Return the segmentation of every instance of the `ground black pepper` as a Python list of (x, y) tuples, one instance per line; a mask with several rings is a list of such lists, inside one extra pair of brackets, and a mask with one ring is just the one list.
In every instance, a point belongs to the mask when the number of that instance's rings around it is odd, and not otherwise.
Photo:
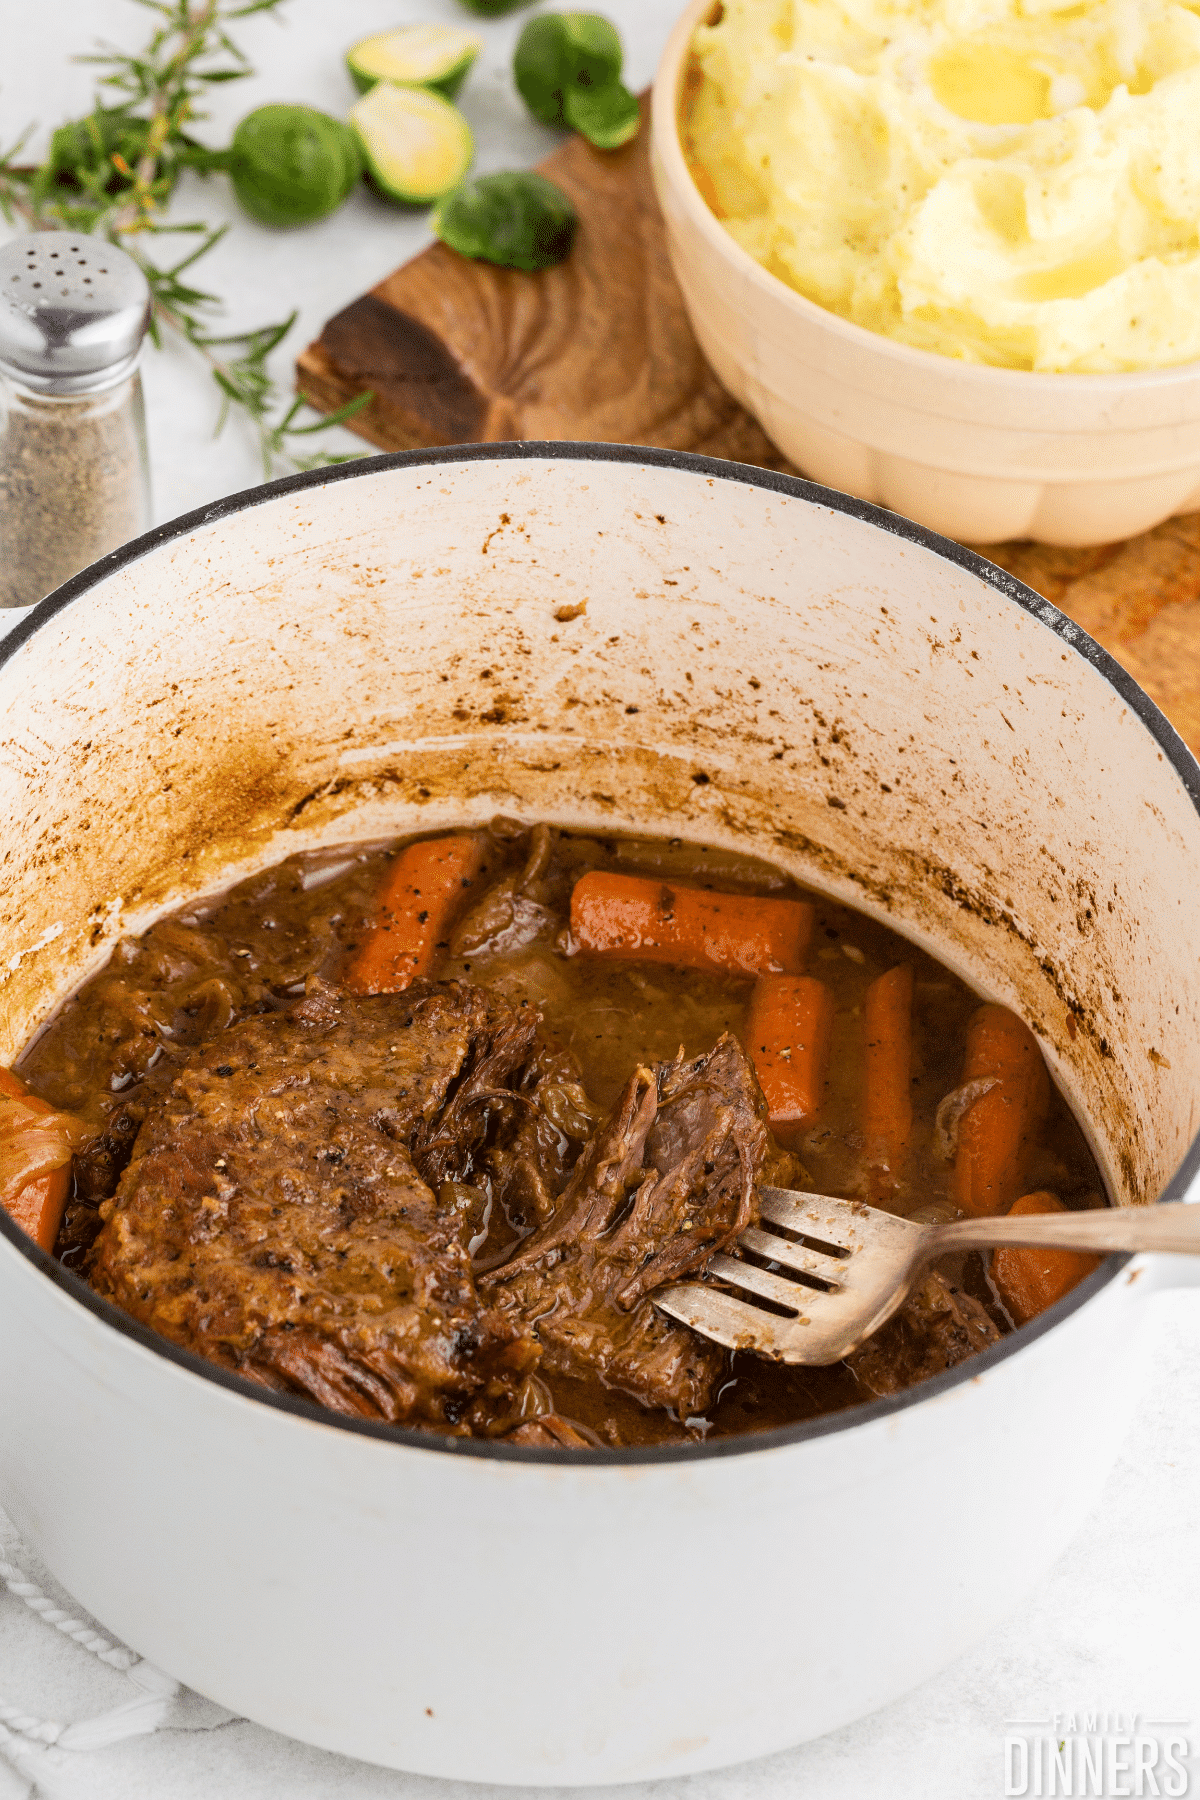
[(0, 251), (0, 607), (29, 606), (109, 551), (143, 532), (149, 525), (149, 485), (142, 396), (137, 363), (150, 315), (150, 293), (143, 270), (124, 251), (81, 232), (45, 231), (8, 242)]
[(0, 401), (0, 607), (31, 605), (97, 558), (143, 532), (149, 523), (145, 475), (144, 426), (139, 378), (135, 373), (103, 392), (62, 397), (32, 394), (4, 381)]

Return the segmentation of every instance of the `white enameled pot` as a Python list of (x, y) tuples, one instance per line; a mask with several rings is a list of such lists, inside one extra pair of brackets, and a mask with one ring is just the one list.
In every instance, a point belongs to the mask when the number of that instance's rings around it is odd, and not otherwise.
[[(1031, 1020), (1122, 1205), (1185, 1195), (1196, 1169), (1195, 1096), (1200, 1089), (1200, 770), (1143, 693), (1051, 607), (969, 553), (855, 501), (756, 469), (609, 446), (516, 444), (387, 457), (266, 487), (178, 521), (101, 563), (41, 605), (2, 648), (0, 1060), (10, 1061), (59, 999), (162, 909), (303, 847), (508, 814), (687, 836), (749, 848), (890, 923)], [(561, 1453), (446, 1440), (337, 1419), (221, 1374), (129, 1323), (0, 1220), (0, 1500), (58, 1577), (105, 1625), (169, 1672), (240, 1713), (313, 1743), (414, 1772), (513, 1783), (589, 1784), (679, 1774), (765, 1753), (852, 1720), (914, 1685), (982, 1634), (1036, 1582), (1096, 1498), (1137, 1392), (1137, 1325), (1154, 1272), (1112, 1258), (1058, 1308), (968, 1365), (893, 1400), (776, 1433), (681, 1450)], [(768, 1545), (767, 1579), (749, 1578)]]

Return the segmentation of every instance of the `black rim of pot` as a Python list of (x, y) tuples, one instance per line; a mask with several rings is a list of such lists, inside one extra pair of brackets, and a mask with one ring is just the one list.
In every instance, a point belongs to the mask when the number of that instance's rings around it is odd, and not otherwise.
[[(458, 445), (363, 457), (350, 463), (298, 474), (226, 497), (155, 528), (88, 567), (45, 598), (0, 643), (0, 667), (45, 624), (109, 576), (179, 538), (285, 495), (390, 470), (441, 464), (520, 460), (606, 462), (663, 468), (768, 490), (849, 516), (911, 542), (970, 573), (1054, 632), (1068, 649), (1092, 665), (1148, 730), (1200, 814), (1200, 766), (1159, 708), (1114, 658), (1050, 602), (977, 553), (904, 517), (816, 483), (758, 467), (683, 452), (618, 444), (528, 440), (507, 443)], [(337, 1431), (349, 1431), (429, 1453), (537, 1464), (575, 1464), (601, 1471), (623, 1465), (672, 1463), (777, 1450), (883, 1420), (971, 1380), (1024, 1351), (1117, 1278), (1130, 1257), (1113, 1255), (1046, 1314), (950, 1369), (899, 1393), (789, 1426), (696, 1443), (578, 1450), (534, 1448), (485, 1439), (446, 1437), (431, 1431), (339, 1415), (300, 1397), (270, 1390), (193, 1354), (129, 1317), (34, 1243), (0, 1209), (0, 1233), (68, 1295), (115, 1330), (185, 1370), (242, 1397)], [(1200, 1169), (1200, 1132), (1158, 1202), (1182, 1201)]]

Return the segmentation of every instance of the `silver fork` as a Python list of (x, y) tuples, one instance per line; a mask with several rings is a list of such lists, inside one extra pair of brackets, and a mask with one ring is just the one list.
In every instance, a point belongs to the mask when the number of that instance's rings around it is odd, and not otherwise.
[(923, 1225), (869, 1207), (865, 1203), (766, 1186), (759, 1191), (762, 1226), (743, 1231), (737, 1244), (759, 1262), (716, 1254), (705, 1272), (738, 1289), (745, 1299), (703, 1282), (675, 1283), (651, 1294), (660, 1311), (730, 1349), (750, 1349), (785, 1363), (824, 1365), (838, 1361), (855, 1350), (898, 1310), (927, 1266), (949, 1252), (1011, 1245), (1105, 1253), (1147, 1251), (1200, 1254), (1200, 1205), (1171, 1204), (1011, 1217), (964, 1218), (944, 1224)]

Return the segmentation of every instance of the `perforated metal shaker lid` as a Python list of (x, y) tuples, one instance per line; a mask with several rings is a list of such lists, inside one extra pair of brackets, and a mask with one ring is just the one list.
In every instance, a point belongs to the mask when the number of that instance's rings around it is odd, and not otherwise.
[(0, 367), (28, 387), (50, 394), (78, 393), (107, 386), (134, 367), (150, 318), (150, 291), (142, 271), (127, 254), (97, 238), (80, 233), (46, 231), (15, 239), (0, 249)]

